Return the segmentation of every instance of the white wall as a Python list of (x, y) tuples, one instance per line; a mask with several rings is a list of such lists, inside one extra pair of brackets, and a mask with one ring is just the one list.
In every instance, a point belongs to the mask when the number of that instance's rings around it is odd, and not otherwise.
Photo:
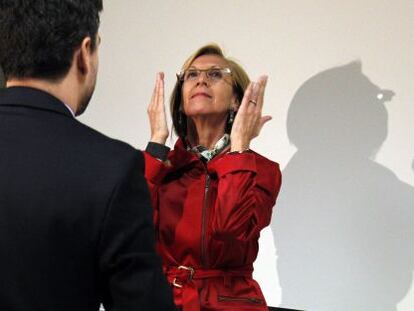
[[(126, 141), (139, 148), (144, 148), (149, 137), (146, 107), (151, 95), (156, 72), (162, 70), (166, 73), (166, 92), (170, 93), (175, 80), (175, 73), (190, 54), (203, 44), (214, 41), (222, 45), (229, 56), (237, 58), (253, 78), (264, 73), (270, 76), (264, 111), (272, 115), (273, 119), (254, 142), (253, 149), (280, 163), (284, 171), (284, 182), (271, 227), (263, 232), (255, 274), (265, 293), (269, 304), (308, 310), (387, 310), (409, 311), (414, 309), (414, 289), (411, 284), (413, 265), (414, 176), (413, 169), (414, 147), (414, 86), (414, 42), (412, 34), (414, 27), (414, 2), (407, 0), (367, 0), (363, 1), (313, 0), (290, 1), (268, 0), (245, 1), (157, 0), (146, 1), (126, 0), (106, 1), (101, 30), (102, 41), (100, 75), (95, 95), (88, 110), (81, 120), (109, 135)], [(376, 98), (383, 88), (396, 93), (390, 102), (384, 103)]]

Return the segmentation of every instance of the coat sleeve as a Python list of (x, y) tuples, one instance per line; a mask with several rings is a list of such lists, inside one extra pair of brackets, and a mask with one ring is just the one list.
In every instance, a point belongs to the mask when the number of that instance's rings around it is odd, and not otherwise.
[(102, 226), (98, 250), (98, 257), (102, 290), (103, 303), (106, 311), (131, 310), (175, 310), (172, 298), (172, 294), (161, 268), (161, 261), (155, 250), (154, 230), (151, 217), (152, 213), (147, 186), (142, 173), (143, 169), (143, 158), (141, 152), (136, 152), (131, 157), (112, 192)]
[(151, 204), (153, 209), (153, 223), (157, 229), (159, 221), (158, 214), (159, 216), (158, 209), (158, 186), (167, 172), (168, 169), (165, 163), (154, 157), (148, 152), (143, 152), (145, 159), (145, 177), (150, 193)]
[(281, 173), (278, 164), (271, 161), (252, 152), (253, 153), (229, 154), (224, 156), (215, 163), (215, 168), (218, 179), (218, 184), (217, 197), (214, 204), (212, 227), (213, 236), (217, 239), (234, 239), (246, 241), (254, 238), (258, 238), (260, 231), (270, 223), (272, 212), (272, 208), (274, 205), (281, 186)]

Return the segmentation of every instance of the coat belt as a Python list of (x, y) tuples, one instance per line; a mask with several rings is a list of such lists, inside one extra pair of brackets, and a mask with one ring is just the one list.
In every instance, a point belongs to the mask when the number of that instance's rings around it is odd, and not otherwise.
[(174, 295), (175, 301), (183, 306), (183, 311), (191, 311), (200, 310), (200, 299), (198, 289), (194, 281), (195, 280), (223, 277), (225, 283), (229, 281), (233, 277), (245, 277), (252, 278), (252, 274), (253, 270), (251, 266), (229, 269), (212, 269), (194, 268), (189, 266), (185, 266), (164, 266), (163, 269), (169, 282), (174, 286), (181, 289), (178, 294), (175, 290)]

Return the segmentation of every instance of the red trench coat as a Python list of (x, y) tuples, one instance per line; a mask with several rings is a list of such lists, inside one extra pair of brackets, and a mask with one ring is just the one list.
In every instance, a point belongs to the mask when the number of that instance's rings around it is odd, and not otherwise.
[(145, 152), (146, 164), (145, 172), (151, 193), (154, 210), (154, 220), (157, 236), (157, 248), (163, 260), (164, 272), (172, 286), (176, 305), (184, 311), (253, 310), (267, 310), (266, 302), (259, 286), (252, 277), (253, 263), (257, 256), (260, 231), (270, 223), (272, 211), (281, 183), (281, 175), (279, 165), (254, 152), (235, 154), (222, 153), (214, 158), (205, 165), (194, 153), (187, 151), (182, 141), (178, 140), (173, 151), (169, 152), (170, 167)]

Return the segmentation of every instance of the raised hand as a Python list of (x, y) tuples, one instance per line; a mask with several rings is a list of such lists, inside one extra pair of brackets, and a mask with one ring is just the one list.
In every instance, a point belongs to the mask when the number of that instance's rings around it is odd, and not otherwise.
[(231, 151), (242, 151), (249, 148), (251, 140), (257, 136), (258, 136), (264, 124), (270, 120), (271, 120), (271, 116), (262, 116), (262, 111), (265, 88), (267, 83), (267, 76), (261, 76), (257, 82), (250, 83), (246, 90), (241, 104), (239, 108), (232, 127), (231, 135)]
[(159, 72), (156, 77), (156, 81), (150, 104), (148, 105), (147, 112), (149, 119), (151, 131), (151, 137), (150, 141), (162, 144), (165, 144), (169, 134), (166, 118), (165, 106), (164, 101), (164, 72)]

